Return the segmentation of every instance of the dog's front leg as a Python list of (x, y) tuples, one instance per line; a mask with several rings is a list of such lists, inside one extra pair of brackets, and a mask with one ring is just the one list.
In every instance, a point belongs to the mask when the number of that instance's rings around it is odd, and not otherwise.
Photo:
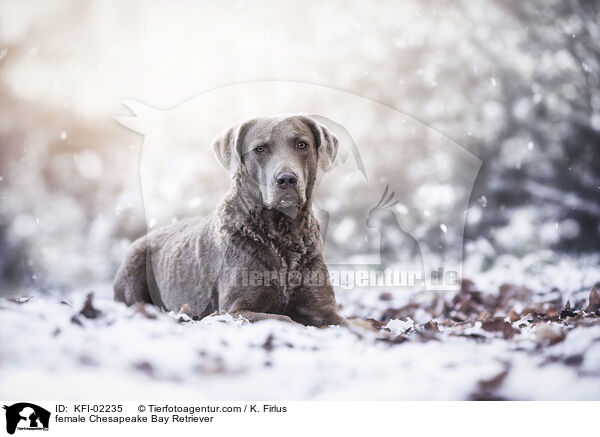
[(265, 320), (277, 320), (300, 325), (282, 312), (284, 308), (277, 304), (279, 300), (277, 290), (272, 287), (258, 286), (256, 287), (234, 287), (223, 290), (220, 295), (219, 306), (220, 312), (242, 317), (250, 322), (255, 322)]
[(339, 314), (339, 308), (335, 300), (333, 288), (328, 284), (315, 287), (314, 286), (302, 287), (295, 290), (289, 306), (289, 313), (292, 319), (302, 324), (320, 327), (329, 325), (348, 326), (347, 320)]
[(291, 312), (291, 318), (305, 325), (321, 327), (333, 325), (342, 326), (349, 326), (348, 321), (338, 313), (337, 308), (323, 309), (325, 308), (316, 308), (308, 306), (298, 305)]
[(304, 324), (318, 327), (331, 325), (348, 326), (347, 320), (339, 314), (339, 308), (336, 302), (333, 288), (329, 279), (329, 274), (326, 266), (322, 258), (317, 258), (313, 264), (305, 266), (302, 279), (302, 284), (294, 289), (288, 311), (292, 319)]

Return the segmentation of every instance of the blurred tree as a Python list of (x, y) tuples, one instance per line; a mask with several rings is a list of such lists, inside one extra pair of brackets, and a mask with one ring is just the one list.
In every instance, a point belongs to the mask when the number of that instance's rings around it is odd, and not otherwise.
[[(474, 37), (473, 41), (497, 68), (497, 80), (502, 89), (503, 124), (496, 136), (483, 150), (484, 167), (474, 192), (473, 203), (483, 194), (495, 207), (486, 210), (481, 221), (468, 231), (471, 238), (493, 233), (495, 227), (511, 220), (511, 213), (515, 208), (526, 207), (535, 208), (537, 225), (554, 224), (558, 234), (551, 242), (555, 248), (576, 251), (595, 251), (600, 247), (600, 104), (600, 3), (572, 0), (571, 1), (497, 2), (506, 15), (502, 29), (495, 29), (501, 36), (520, 28), (521, 37), (511, 39), (518, 43), (515, 48)], [(532, 62), (526, 63), (519, 60), (524, 57)]]

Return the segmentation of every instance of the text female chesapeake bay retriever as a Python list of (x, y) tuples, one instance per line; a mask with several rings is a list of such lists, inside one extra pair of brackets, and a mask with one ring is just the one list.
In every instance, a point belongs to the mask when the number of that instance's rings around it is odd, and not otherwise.
[(311, 206), (318, 168), (325, 172), (330, 169), (337, 154), (338, 140), (323, 126), (308, 116), (293, 116), (282, 118), (258, 118), (249, 120), (227, 130), (213, 145), (220, 163), (234, 174), (231, 187), (211, 217), (186, 220), (151, 232), (133, 243), (117, 273), (114, 285), (115, 299), (130, 305), (140, 301), (153, 303), (176, 311), (186, 303), (194, 314), (203, 317), (216, 312), (242, 316), (250, 321), (274, 319), (316, 326), (346, 324), (346, 320), (340, 316), (323, 256), (319, 224), (312, 213)]

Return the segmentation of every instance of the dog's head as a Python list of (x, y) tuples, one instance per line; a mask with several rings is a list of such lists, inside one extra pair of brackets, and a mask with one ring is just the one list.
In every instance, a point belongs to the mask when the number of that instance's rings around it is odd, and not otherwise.
[(327, 171), (332, 168), (338, 149), (338, 139), (323, 126), (311, 117), (298, 115), (282, 118), (273, 117), (255, 118), (239, 124), (229, 129), (214, 142), (214, 150), (221, 164), (233, 174), (242, 170), (245, 182), (255, 186), (262, 202), (265, 206), (284, 210), (288, 208), (299, 208), (305, 205), (311, 198), (318, 170)]

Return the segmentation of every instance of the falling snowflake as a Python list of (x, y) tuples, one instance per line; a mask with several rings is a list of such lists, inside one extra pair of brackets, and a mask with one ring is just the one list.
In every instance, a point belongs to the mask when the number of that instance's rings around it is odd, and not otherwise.
[(66, 131), (61, 131), (60, 136), (63, 141), (67, 139), (67, 135), (68, 136)]
[(478, 200), (478, 201), (483, 208), (485, 208), (487, 205), (487, 200), (486, 196), (482, 195)]
[(447, 227), (446, 225), (442, 223), (441, 225), (440, 223), (440, 229), (445, 233), (447, 233)]

